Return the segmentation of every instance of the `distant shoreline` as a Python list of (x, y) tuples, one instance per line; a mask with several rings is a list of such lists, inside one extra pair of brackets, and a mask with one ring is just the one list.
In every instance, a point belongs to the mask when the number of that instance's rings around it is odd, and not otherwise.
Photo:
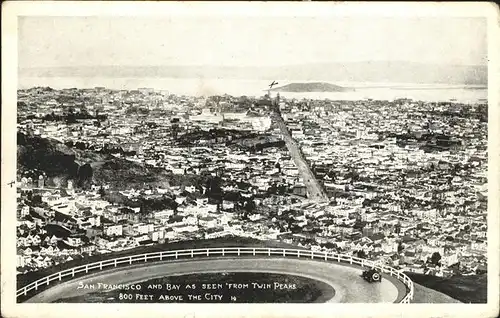
[[(51, 86), (43, 83), (32, 84), (33, 80), (43, 81), (44, 80), (67, 79), (88, 82), (93, 79), (93, 86), (104, 86), (98, 80), (112, 81), (115, 80), (140, 81), (170, 81), (191, 82), (208, 83), (212, 81), (216, 81), (235, 82), (235, 83), (244, 82), (254, 83), (259, 82), (265, 84), (260, 89), (267, 91), (266, 86), (270, 84), (270, 80), (264, 79), (224, 78), (222, 77), (191, 77), (147, 76), (87, 76), (27, 76), (19, 75), (18, 80), (20, 85), (25, 89), (36, 87)], [(331, 84), (335, 82), (337, 86), (346, 88), (361, 89), (378, 89), (387, 88), (412, 89), (488, 89), (488, 84), (471, 84), (449, 83), (415, 82), (401, 82), (381, 81), (377, 82), (365, 81), (330, 81), (318, 79), (303, 79), (299, 78), (291, 79), (276, 78), (277, 82), (292, 83), (324, 83)]]
[(397, 86), (393, 87), (389, 86), (383, 87), (384, 86), (375, 87), (377, 86), (371, 87), (362, 87), (368, 89), (387, 88), (397, 90), (436, 90), (457, 89), (464, 89), (475, 90), (488, 89), (488, 88), (487, 84), (486, 86), (480, 85), (482, 86), (476, 85), (463, 85), (465, 86), (449, 87), (407, 87), (403, 86), (399, 87)]
[[(32, 89), (36, 87), (50, 87), (54, 89), (92, 89), (96, 87), (103, 87), (110, 90), (136, 90), (142, 88), (150, 88), (163, 93), (185, 96), (212, 96), (216, 95), (247, 96), (256, 97), (266, 95), (271, 81), (264, 80), (248, 80), (215, 78), (211, 79), (205, 78), (178, 79), (174, 78), (107, 78), (103, 77), (87, 78), (74, 77), (58, 78), (19, 78), (18, 85), (18, 91)], [(343, 100), (391, 100), (403, 98), (407, 98), (417, 101), (424, 101), (433, 102), (454, 100), (466, 103), (477, 103), (487, 100), (487, 87), (478, 85), (417, 83), (399, 82), (395, 83), (379, 82), (350, 82), (344, 81), (332, 82), (324, 81), (342, 87), (348, 87), (354, 89), (347, 91), (329, 91), (281, 92), (283, 98), (297, 98)], [(310, 81), (303, 79), (286, 80), (277, 78), (278, 85), (286, 85), (290, 83), (317, 83), (321, 81)], [(277, 93), (272, 89), (273, 94)]]

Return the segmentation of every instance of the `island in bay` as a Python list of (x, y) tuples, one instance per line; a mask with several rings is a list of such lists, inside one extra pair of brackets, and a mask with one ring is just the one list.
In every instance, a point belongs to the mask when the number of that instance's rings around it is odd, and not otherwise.
[(270, 91), (281, 92), (339, 92), (354, 91), (354, 88), (344, 87), (324, 82), (310, 82), (308, 83), (292, 83), (279, 87), (274, 88)]

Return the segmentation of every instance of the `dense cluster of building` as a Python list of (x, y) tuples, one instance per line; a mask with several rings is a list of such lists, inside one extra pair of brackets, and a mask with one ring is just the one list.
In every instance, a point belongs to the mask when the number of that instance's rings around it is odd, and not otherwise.
[[(407, 271), (444, 276), (455, 273), (474, 274), (486, 270), (487, 196), (487, 125), (484, 115), (487, 104), (431, 103), (408, 100), (382, 101), (346, 101), (278, 99), (220, 96), (206, 98), (173, 95), (148, 89), (115, 91), (102, 88), (53, 90), (47, 87), (18, 91), (18, 130), (23, 133), (56, 140), (71, 148), (105, 154), (146, 167), (160, 168), (179, 178), (192, 175), (205, 177), (210, 182), (194, 182), (187, 184), (120, 188), (101, 180), (84, 189), (76, 186), (71, 180), (56, 185), (46, 176), (19, 176), (18, 196), (17, 257), (18, 272), (22, 273), (98, 253), (106, 253), (172, 241), (213, 238), (231, 235), (283, 241), (315, 249), (329, 250), (363, 257)], [(307, 188), (271, 115), (277, 108), (315, 176), (329, 197), (329, 202), (316, 202), (307, 196)]]

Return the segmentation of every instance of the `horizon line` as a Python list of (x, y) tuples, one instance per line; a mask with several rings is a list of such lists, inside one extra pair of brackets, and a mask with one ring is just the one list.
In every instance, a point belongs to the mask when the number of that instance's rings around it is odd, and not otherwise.
[(346, 64), (369, 63), (402, 63), (423, 65), (444, 66), (481, 67), (488, 67), (489, 60), (484, 64), (467, 64), (449, 63), (451, 64), (432, 62), (421, 62), (405, 60), (362, 60), (358, 61), (326, 61), (308, 62), (273, 65), (266, 64), (260, 65), (209, 64), (151, 64), (143, 65), (121, 64), (123, 65), (115, 64), (105, 64), (83, 65), (68, 65), (46, 66), (29, 66), (25, 67), (18, 65), (18, 70), (37, 69), (43, 69), (72, 68), (106, 67), (122, 67), (126, 68), (135, 67), (214, 67), (245, 68), (259, 68), (288, 67), (323, 64)]

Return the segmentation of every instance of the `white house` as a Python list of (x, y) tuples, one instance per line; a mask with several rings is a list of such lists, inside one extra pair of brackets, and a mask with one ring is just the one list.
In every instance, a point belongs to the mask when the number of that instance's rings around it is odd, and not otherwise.
[(109, 225), (104, 227), (104, 234), (108, 236), (119, 236), (123, 235), (123, 226), (120, 224), (116, 224), (118, 225)]

